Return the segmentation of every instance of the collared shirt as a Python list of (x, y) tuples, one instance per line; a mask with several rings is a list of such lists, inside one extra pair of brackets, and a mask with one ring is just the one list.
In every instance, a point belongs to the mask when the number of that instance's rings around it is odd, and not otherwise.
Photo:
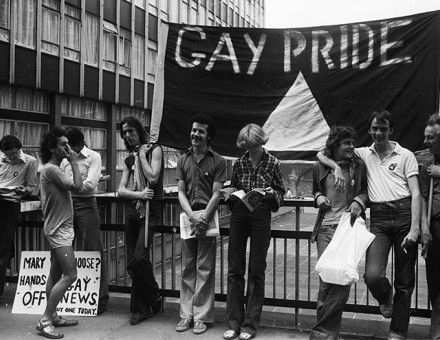
[(213, 194), (212, 189), (214, 182), (222, 183), (226, 181), (226, 162), (224, 158), (210, 148), (208, 150), (204, 157), (198, 162), (195, 160), (192, 148), (189, 148), (185, 153), (181, 155), (177, 163), (176, 174), (176, 180), (184, 180), (186, 188), (186, 195), (191, 206), (200, 205), (207, 205)]
[[(72, 197), (88, 197), (92, 196), (96, 194), (97, 188), (98, 183), (101, 176), (101, 158), (100, 154), (84, 146), (79, 153), (77, 162), (83, 181), (83, 188), (78, 192), (72, 193)], [(68, 176), (73, 179), (73, 175), (71, 165), (65, 158), (63, 160), (60, 166), (61, 170)]]
[(267, 150), (263, 149), (263, 157), (254, 169), (248, 153), (247, 152), (234, 163), (233, 171), (231, 181), (231, 185), (239, 190), (243, 190), (246, 192), (256, 188), (263, 188), (271, 187), (274, 191), (275, 201), (272, 205), (272, 211), (277, 211), (283, 200), (283, 196), (285, 191), (282, 179), (279, 160), (270, 154)]
[(407, 149), (402, 147), (396, 142), (390, 142), (396, 146), (393, 151), (381, 160), (374, 147), (374, 143), (368, 147), (356, 148), (355, 153), (366, 163), (367, 171), (368, 195), (371, 202), (387, 202), (397, 200), (411, 196), (408, 184), (408, 178), (418, 174), (418, 165), (415, 157), (413, 153)]
[(15, 160), (11, 162), (7, 157), (3, 156), (0, 163), (0, 187), (10, 187), (23, 186), (33, 191), (36, 187), (36, 178), (37, 174), (38, 162), (35, 158), (27, 154), (26, 155), (21, 149), (20, 152), (19, 157)]

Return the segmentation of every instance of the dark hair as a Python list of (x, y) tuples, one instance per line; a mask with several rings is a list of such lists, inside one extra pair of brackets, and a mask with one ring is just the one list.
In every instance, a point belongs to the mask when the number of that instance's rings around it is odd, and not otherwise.
[(373, 120), (375, 119), (379, 122), (385, 124), (387, 121), (389, 124), (389, 128), (392, 129), (394, 128), (395, 122), (390, 112), (384, 109), (380, 109), (380, 110), (375, 111), (370, 115), (368, 123), (368, 129), (370, 129)]
[(124, 124), (128, 124), (128, 125), (136, 130), (139, 136), (139, 141), (141, 145), (143, 144), (147, 144), (148, 142), (147, 134), (145, 129), (141, 122), (136, 118), (132, 116), (123, 119), (120, 124), (120, 134), (122, 139), (124, 139), (124, 143), (126, 147), (129, 151), (133, 151), (134, 147), (127, 144), (127, 143), (123, 137), (123, 126)]
[(65, 130), (65, 132), (67, 137), (69, 141), (69, 145), (72, 146), (84, 146), (85, 143), (84, 138), (84, 134), (76, 127), (70, 127)]
[(355, 131), (352, 127), (342, 126), (333, 126), (330, 130), (329, 135), (326, 142), (326, 146), (324, 150), (324, 153), (334, 159), (336, 152), (339, 147), (342, 140), (349, 138), (356, 139), (357, 135)]
[(0, 141), (0, 150), (3, 151), (7, 151), (15, 148), (20, 149), (22, 148), (22, 144), (18, 138), (12, 135), (5, 135)]
[(52, 156), (52, 152), (50, 149), (56, 148), (58, 141), (59, 138), (63, 136), (67, 137), (67, 136), (64, 129), (60, 127), (54, 127), (54, 128), (44, 135), (40, 143), (40, 155), (42, 163), (44, 164), (48, 163)]
[(190, 120), (190, 130), (192, 127), (193, 123), (197, 122), (196, 123), (208, 125), (207, 129), (208, 139), (208, 144), (214, 139), (216, 131), (216, 129), (214, 121), (209, 115), (203, 114), (197, 114), (193, 116), (192, 116)]
[(436, 113), (431, 114), (428, 120), (427, 125), (429, 126), (440, 125), (440, 115), (437, 111)]

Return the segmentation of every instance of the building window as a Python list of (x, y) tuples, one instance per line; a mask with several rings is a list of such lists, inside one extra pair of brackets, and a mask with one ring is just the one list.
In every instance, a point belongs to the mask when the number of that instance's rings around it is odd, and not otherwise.
[(155, 75), (156, 60), (157, 56), (157, 52), (149, 48), (148, 51), (148, 68), (147, 70), (148, 74), (153, 75)]
[(133, 46), (133, 74), (135, 78), (139, 79), (144, 80), (145, 74), (145, 69), (144, 65), (145, 59), (144, 55), (145, 51), (145, 38), (139, 34), (135, 34), (135, 36)]
[(37, 112), (40, 113), (49, 113), (49, 98), (46, 93), (27, 89), (16, 89), (14, 98), (15, 104), (13, 104), (13, 108), (20, 110)]
[(221, 6), (222, 0), (217, 0), (216, 5), (217, 5), (216, 8), (216, 16), (220, 18), (221, 18)]
[(86, 64), (97, 67), (98, 66), (99, 44), (99, 18), (86, 12), (85, 19), (85, 50), (83, 51)]
[(61, 97), (61, 115), (66, 116), (85, 119), (93, 120), (106, 121), (107, 117), (106, 106), (102, 103), (82, 98), (68, 97)]
[(104, 39), (104, 51), (103, 55), (104, 63), (104, 69), (111, 71), (115, 71), (116, 53), (116, 44), (118, 33), (117, 29), (111, 22), (104, 21), (103, 29), (104, 29), (103, 35)]
[(60, 22), (60, 5), (59, 1), (53, 0), (43, 0), (42, 15), (42, 45), (41, 47), (42, 51), (54, 55), (59, 55), (59, 50)]
[(194, 25), (198, 24), (197, 23), (197, 10), (192, 7), (191, 6), (189, 14), (190, 12), (189, 24)]
[(10, 135), (15, 135), (22, 143), (24, 152), (33, 156), (39, 160), (39, 147), (40, 141), (42, 137), (49, 129), (49, 125), (46, 123), (41, 123), (29, 122), (14, 120), (10, 120), (0, 119), (0, 130), (1, 136)]
[(81, 14), (80, 9), (67, 5), (65, 7), (65, 19), (64, 56), (66, 58), (78, 62), (80, 61), (81, 31)]
[(132, 48), (131, 37), (131, 32), (127, 30), (121, 29), (120, 28), (119, 43), (119, 57), (120, 73), (125, 75), (130, 76), (131, 64), (131, 52)]
[(214, 13), (214, 0), (207, 0), (208, 2), (208, 10), (212, 13)]
[[(140, 8), (145, 9), (145, 0), (134, 0), (136, 6)], [(130, 0), (129, 2), (131, 2)]]
[(0, 2), (0, 40), (4, 41), (9, 42), (10, 26), (10, 0), (4, 0)]
[(36, 49), (35, 48), (36, 44), (36, 0), (17, 0), (13, 1), (15, 17), (15, 39), (17, 45)]
[(0, 108), (14, 109), (17, 110), (44, 113), (46, 114), (49, 113), (49, 99), (48, 95), (43, 92), (28, 89), (16, 88), (11, 87), (2, 85), (0, 88)]

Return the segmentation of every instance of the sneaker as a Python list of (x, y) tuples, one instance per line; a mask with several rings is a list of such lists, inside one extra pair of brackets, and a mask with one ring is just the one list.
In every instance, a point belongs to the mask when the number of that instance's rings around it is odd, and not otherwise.
[(223, 339), (227, 340), (231, 340), (235, 339), (238, 335), (238, 333), (232, 329), (227, 329), (223, 334)]
[(177, 325), (176, 326), (176, 331), (178, 332), (182, 332), (187, 330), (192, 327), (193, 322), (191, 318), (181, 318)]
[(131, 325), (137, 325), (148, 318), (148, 315), (143, 314), (139, 313), (134, 313), (130, 316), (130, 320), (129, 320)]
[(193, 332), (193, 333), (197, 334), (201, 334), (204, 333), (207, 329), (207, 325), (203, 322), (199, 320), (198, 320), (194, 323)]
[(393, 307), (393, 290), (391, 287), (390, 290), (388, 298), (386, 302), (382, 304), (379, 305), (380, 312), (384, 318), (390, 318), (392, 317)]
[(388, 335), (387, 340), (400, 340), (407, 339), (407, 336), (401, 333), (392, 331), (390, 330)]

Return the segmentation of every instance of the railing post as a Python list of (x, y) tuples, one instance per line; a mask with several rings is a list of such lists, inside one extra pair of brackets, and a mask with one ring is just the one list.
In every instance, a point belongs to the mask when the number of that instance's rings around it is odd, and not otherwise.
[[(300, 271), (299, 264), (300, 248), (299, 250), (300, 245), (300, 241), (298, 237), (295, 240), (295, 301), (299, 301), (299, 273)], [(295, 210), (295, 231), (300, 231), (300, 210), (299, 205), (296, 205)], [(299, 308), (295, 306), (295, 310), (294, 325), (298, 327), (298, 318)]]

